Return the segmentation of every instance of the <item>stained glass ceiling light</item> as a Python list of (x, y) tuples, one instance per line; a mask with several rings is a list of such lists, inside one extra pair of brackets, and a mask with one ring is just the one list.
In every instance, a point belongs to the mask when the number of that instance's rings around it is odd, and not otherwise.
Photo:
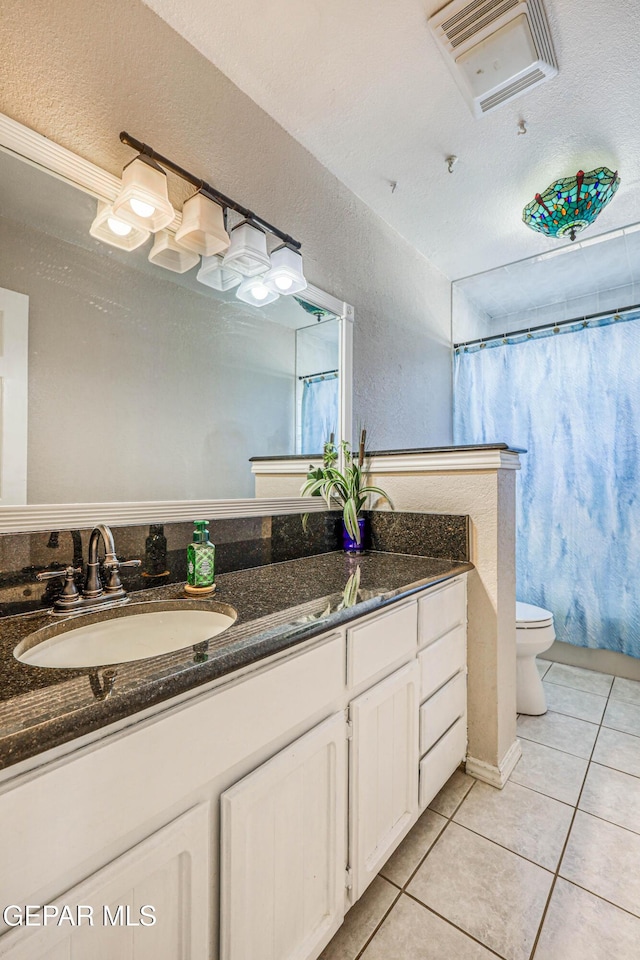
[(585, 173), (581, 169), (575, 176), (555, 181), (541, 194), (537, 193), (534, 199), (523, 210), (523, 221), (532, 229), (549, 236), (563, 238), (568, 235), (573, 242), (578, 233), (595, 221), (599, 214), (610, 201), (616, 192), (620, 183), (619, 175), (604, 166)]

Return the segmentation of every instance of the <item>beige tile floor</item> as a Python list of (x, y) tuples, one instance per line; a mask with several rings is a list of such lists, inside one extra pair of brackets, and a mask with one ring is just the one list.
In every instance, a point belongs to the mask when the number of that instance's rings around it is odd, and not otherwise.
[(354, 908), (320, 960), (529, 960), (640, 960), (640, 683), (546, 661), (538, 661), (550, 709), (543, 718), (519, 717), (518, 729), (523, 755), (502, 792), (457, 770)]

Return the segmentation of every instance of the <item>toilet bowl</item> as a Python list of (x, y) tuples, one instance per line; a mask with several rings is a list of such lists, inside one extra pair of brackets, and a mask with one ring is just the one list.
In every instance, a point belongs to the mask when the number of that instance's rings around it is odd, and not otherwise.
[(516, 704), (518, 713), (530, 715), (541, 715), (547, 712), (546, 701), (543, 685), (537, 670), (535, 658), (547, 650), (555, 639), (553, 615), (550, 611), (530, 604), (517, 601), (516, 606), (516, 641), (517, 675)]

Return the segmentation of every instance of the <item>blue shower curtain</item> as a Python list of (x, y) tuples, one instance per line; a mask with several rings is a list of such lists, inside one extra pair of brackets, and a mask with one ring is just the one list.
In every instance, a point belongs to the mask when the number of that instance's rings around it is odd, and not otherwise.
[(607, 648), (640, 658), (640, 350), (640, 318), (589, 329), (455, 354), (454, 434), (456, 443), (504, 442), (527, 449), (517, 483), (517, 598), (545, 607), (554, 613), (557, 639), (581, 646)]
[(327, 378), (305, 380), (303, 388), (301, 418), (301, 454), (318, 454), (323, 452), (324, 443), (328, 441), (331, 434), (338, 437), (338, 393), (339, 379), (336, 374)]

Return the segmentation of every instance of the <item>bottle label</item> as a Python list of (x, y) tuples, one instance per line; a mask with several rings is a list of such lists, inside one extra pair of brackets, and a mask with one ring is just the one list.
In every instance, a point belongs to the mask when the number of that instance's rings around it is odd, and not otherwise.
[(187, 556), (187, 582), (193, 586), (210, 586), (214, 583), (215, 575), (214, 561), (215, 557), (215, 548), (213, 544), (200, 545), (192, 544), (188, 547)]

